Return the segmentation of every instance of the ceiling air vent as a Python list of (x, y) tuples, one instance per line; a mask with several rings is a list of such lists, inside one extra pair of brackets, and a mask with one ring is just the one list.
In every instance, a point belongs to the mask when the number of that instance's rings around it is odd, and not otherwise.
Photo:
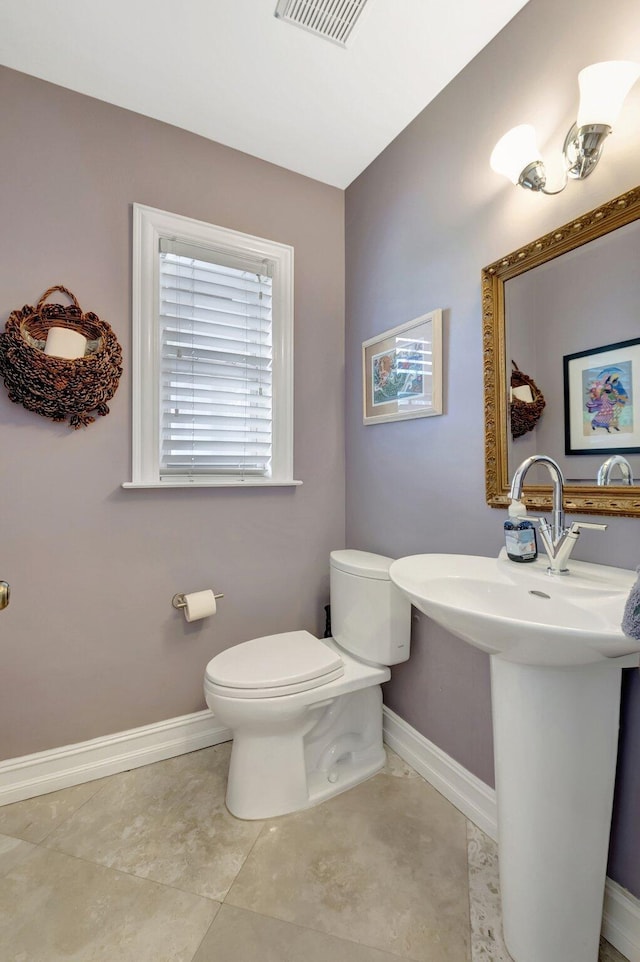
[(279, 0), (275, 13), (276, 17), (312, 32), (326, 39), (344, 46), (368, 0)]

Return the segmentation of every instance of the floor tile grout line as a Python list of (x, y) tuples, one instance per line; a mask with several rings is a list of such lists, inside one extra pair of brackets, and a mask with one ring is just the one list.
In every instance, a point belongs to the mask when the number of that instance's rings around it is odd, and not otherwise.
[[(95, 791), (57, 824), (49, 829), (49, 830), (36, 844), (40, 845), (55, 831), (63, 826), (83, 808), (90, 802), (94, 800), (107, 785), (103, 784), (97, 786)], [(94, 780), (97, 782), (110, 780), (120, 774), (126, 773), (117, 773), (113, 775)]]
[(469, 819), (465, 818), (466, 859), (467, 875), (467, 892), (469, 928), (469, 952), (468, 957), (470, 962), (474, 962), (473, 955), (473, 943), (474, 945), (473, 932), (472, 899), (471, 890), (471, 868), (469, 856), (470, 840)]
[[(36, 846), (41, 844), (55, 831), (63, 825), (78, 812), (89, 802), (96, 798), (106, 785), (101, 785), (89, 796), (60, 821), (50, 828), (42, 837), (35, 841), (13, 834), (0, 826), (0, 835), (4, 835)], [(20, 805), (33, 799), (25, 799), (11, 804)], [(116, 777), (116, 775), (106, 777), (94, 781), (104, 781)], [(48, 794), (57, 794), (57, 791), (65, 791), (68, 789), (60, 789)], [(42, 796), (34, 796), (34, 798), (46, 798), (46, 795)], [(10, 806), (0, 806), (0, 813), (3, 808)]]
[[(363, 947), (405, 962), (422, 962), (407, 955), (401, 955), (389, 949), (385, 949), (363, 942), (337, 935), (333, 933), (274, 915), (270, 915), (242, 906), (235, 905), (231, 903), (224, 903), (228, 908), (243, 912), (248, 912), (261, 918), (282, 923), (296, 928), (302, 931), (307, 931), (317, 935), (321, 935), (326, 937), (343, 943), (348, 946), (358, 945)], [(212, 926), (217, 919), (220, 912), (212, 922)]]
[(139, 875), (134, 872), (108, 865), (91, 859), (87, 857), (79, 856), (57, 848), (39, 843), (30, 843), (36, 848), (40, 848), (47, 852), (52, 852), (101, 869), (153, 884), (169, 890), (175, 891), (209, 902), (216, 903), (221, 906), (222, 904), (221, 900), (190, 890), (145, 876)]
[[(0, 882), (5, 878), (10, 875), (14, 868), (16, 868), (33, 855), (33, 851), (31, 851), (24, 854), (15, 865), (7, 867), (6, 870), (0, 869)], [(26, 841), (26, 840), (7, 835), (4, 833), (0, 833), (0, 834), (17, 842), (29, 846), (32, 850), (38, 849), (38, 844)]]
[[(100, 864), (84, 858), (44, 846), (38, 843), (25, 843), (30, 845), (33, 850), (40, 849), (46, 852), (53, 852), (82, 863), (103, 869), (107, 872), (138, 879), (143, 882), (149, 882), (154, 885), (170, 891), (191, 896), (196, 899), (218, 905), (218, 909), (203, 934), (190, 960), (184, 962), (193, 962), (203, 942), (217, 918), (222, 907), (222, 903), (217, 900), (192, 892), (154, 880), (135, 875), (122, 870)], [(10, 875), (13, 869), (9, 869), (5, 875), (0, 876), (0, 880)]]
[(193, 962), (198, 954), (205, 940), (209, 934), (217, 920), (219, 916), (222, 909), (222, 903), (219, 903), (219, 908), (211, 922), (203, 934), (202, 938), (199, 943), (190, 960), (185, 960), (185, 962)]
[[(232, 881), (222, 900), (222, 904), (226, 904), (226, 900), (233, 888), (249, 857), (268, 826), (269, 820), (257, 820), (262, 822), (262, 826), (260, 831), (256, 836)], [(225, 809), (234, 819), (235, 817), (229, 811), (225, 804)]]

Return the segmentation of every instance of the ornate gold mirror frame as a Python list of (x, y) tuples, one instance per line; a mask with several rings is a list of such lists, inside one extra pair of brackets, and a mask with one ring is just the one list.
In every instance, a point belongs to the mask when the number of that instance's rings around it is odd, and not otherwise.
[[(509, 502), (508, 446), (509, 414), (505, 319), (505, 282), (640, 218), (640, 187), (637, 187), (504, 257), (482, 270), (483, 346), (485, 433), (486, 498), (490, 506), (504, 509)], [(640, 517), (640, 487), (604, 487), (568, 484), (565, 488), (564, 504), (567, 512)], [(528, 506), (540, 510), (550, 510), (552, 503), (550, 486), (528, 485), (525, 490), (525, 501)]]

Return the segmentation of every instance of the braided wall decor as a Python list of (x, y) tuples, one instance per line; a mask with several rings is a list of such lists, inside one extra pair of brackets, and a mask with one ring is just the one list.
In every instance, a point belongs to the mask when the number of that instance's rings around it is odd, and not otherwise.
[(514, 439), (519, 437), (532, 430), (536, 425), (546, 404), (544, 397), (532, 378), (522, 372), (512, 359), (512, 364), (514, 369), (511, 375), (511, 388), (520, 387), (526, 385), (530, 387), (533, 398), (532, 402), (524, 401), (512, 396), (510, 407), (511, 417), (511, 432)]
[[(67, 421), (75, 429), (92, 423), (97, 415), (109, 414), (108, 402), (115, 394), (122, 371), (122, 350), (110, 325), (91, 312), (83, 313), (74, 294), (59, 284), (45, 291), (35, 308), (28, 305), (12, 312), (0, 337), (0, 371), (10, 400), (54, 421)], [(45, 355), (44, 351), (48, 330), (52, 327), (67, 328), (78, 332), (87, 338), (87, 349), (84, 357), (71, 360)], [(43, 303), (56, 290), (71, 298), (72, 305)]]

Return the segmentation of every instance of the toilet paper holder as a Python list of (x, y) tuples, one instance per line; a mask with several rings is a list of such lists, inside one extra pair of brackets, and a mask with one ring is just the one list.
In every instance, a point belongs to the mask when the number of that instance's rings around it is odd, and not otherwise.
[[(180, 610), (186, 608), (185, 593), (178, 593), (173, 596), (172, 601), (172, 606), (176, 609)], [(224, 598), (224, 594), (221, 593), (217, 594), (214, 593), (214, 598), (217, 600)]]

